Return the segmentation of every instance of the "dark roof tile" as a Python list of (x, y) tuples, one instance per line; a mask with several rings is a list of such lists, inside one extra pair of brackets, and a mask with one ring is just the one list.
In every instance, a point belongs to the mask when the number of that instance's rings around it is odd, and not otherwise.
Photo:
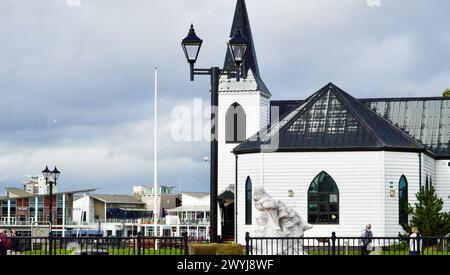
[(262, 131), (235, 148), (233, 152), (240, 153), (266, 151), (349, 150), (361, 149), (372, 150), (384, 150), (389, 149), (413, 151), (422, 151), (426, 148), (419, 142), (404, 132), (348, 94), (333, 84), (329, 83), (304, 101), (292, 111), (285, 115), (277, 124), (271, 125), (267, 131)]

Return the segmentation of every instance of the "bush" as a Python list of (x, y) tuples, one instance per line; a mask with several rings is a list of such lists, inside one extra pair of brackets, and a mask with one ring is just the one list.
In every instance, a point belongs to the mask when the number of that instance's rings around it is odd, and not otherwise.
[(414, 207), (408, 205), (407, 210), (412, 216), (408, 224), (402, 224), (402, 226), (405, 231), (404, 236), (408, 237), (413, 226), (417, 227), (423, 237), (442, 237), (450, 232), (450, 212), (443, 211), (443, 199), (438, 197), (433, 186), (427, 187), (422, 186), (416, 196), (417, 201)]
[(243, 253), (243, 249), (242, 245), (238, 244), (219, 244), (213, 243), (215, 244), (190, 244), (189, 247), (189, 255), (242, 255)]
[(443, 96), (446, 97), (450, 97), (450, 88), (446, 89), (443, 93)]

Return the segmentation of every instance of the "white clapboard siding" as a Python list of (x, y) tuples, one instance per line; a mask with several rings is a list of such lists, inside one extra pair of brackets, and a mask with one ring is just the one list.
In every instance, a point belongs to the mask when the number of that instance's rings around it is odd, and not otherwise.
[[(339, 188), (340, 208), (339, 215), (340, 225), (314, 225), (313, 229), (306, 232), (305, 236), (330, 236), (334, 230), (338, 236), (358, 236), (366, 223), (372, 223), (375, 236), (382, 236), (384, 232), (384, 213), (383, 209), (384, 181), (383, 174), (384, 158), (383, 152), (325, 152), (299, 153), (292, 153), (264, 153), (239, 155), (238, 178), (238, 233), (237, 238), (240, 243), (244, 243), (245, 231), (254, 234), (256, 222), (257, 210), (253, 208), (253, 225), (245, 225), (245, 183), (247, 176), (251, 177), (253, 186), (262, 185), (271, 197), (285, 202), (289, 208), (293, 208), (305, 219), (307, 219), (307, 193), (310, 183), (321, 171), (325, 171), (332, 176)], [(293, 190), (294, 196), (288, 198), (288, 190)]]
[(443, 211), (449, 212), (450, 210), (450, 169), (449, 162), (450, 164), (450, 159), (448, 160), (437, 160), (435, 165), (435, 169), (436, 173), (435, 172), (436, 181), (433, 180), (433, 185), (436, 189), (436, 192), (439, 197), (443, 199), (444, 203), (443, 207)]
[(220, 194), (227, 187), (235, 182), (235, 158), (232, 150), (239, 144), (233, 143), (225, 143), (225, 115), (229, 107), (236, 102), (240, 104), (245, 112), (246, 116), (246, 137), (248, 138), (259, 130), (259, 99), (260, 97), (259, 92), (252, 92), (246, 93), (243, 92), (239, 93), (223, 93), (219, 95), (219, 131), (218, 135), (219, 145), (219, 154), (218, 189)]
[(265, 128), (269, 125), (270, 115), (270, 101), (267, 97), (263, 96), (260, 96), (260, 129), (264, 129)]
[(219, 114), (218, 118), (219, 128), (218, 136), (219, 146), (218, 144), (219, 155), (218, 188), (219, 194), (223, 191), (231, 184), (235, 184), (235, 157), (231, 151), (239, 144), (229, 144), (225, 143), (225, 116), (228, 109), (232, 104), (237, 103), (241, 105), (246, 115), (246, 139), (255, 134), (261, 129), (261, 125), (265, 126), (268, 122), (269, 112), (269, 99), (261, 94), (250, 70), (246, 79), (242, 79), (238, 82), (234, 79), (229, 79), (225, 76), (221, 77), (219, 88)]
[[(417, 201), (415, 195), (419, 190), (419, 153), (395, 152), (385, 152), (385, 224), (385, 236), (390, 237), (397, 237), (399, 232), (403, 232), (402, 228), (399, 224), (399, 180), (404, 174), (408, 183), (408, 202), (413, 205)], [(393, 198), (390, 195), (391, 185), (395, 193)]]
[(434, 184), (436, 180), (435, 177), (435, 161), (432, 157), (425, 155), (423, 155), (423, 168), (422, 181), (422, 185), (425, 186), (427, 174), (428, 176), (428, 180), (429, 184), (431, 182)]

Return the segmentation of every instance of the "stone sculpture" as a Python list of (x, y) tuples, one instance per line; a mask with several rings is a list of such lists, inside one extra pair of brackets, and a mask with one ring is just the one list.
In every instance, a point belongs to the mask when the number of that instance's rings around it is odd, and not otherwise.
[[(303, 237), (305, 231), (311, 229), (312, 225), (308, 224), (296, 211), (287, 207), (283, 202), (274, 199), (269, 195), (265, 191), (262, 187), (255, 187), (253, 197), (255, 208), (260, 211), (256, 219), (258, 227), (255, 231), (255, 237), (296, 238)], [(255, 240), (258, 242), (253, 249), (257, 249), (257, 255), (302, 255), (306, 254), (303, 250), (303, 239), (279, 239), (275, 241), (260, 239), (262, 240)]]

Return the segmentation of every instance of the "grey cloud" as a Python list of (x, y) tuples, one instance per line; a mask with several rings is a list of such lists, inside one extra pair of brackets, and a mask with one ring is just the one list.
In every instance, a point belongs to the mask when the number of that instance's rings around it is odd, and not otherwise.
[[(159, 66), (161, 132), (160, 146), (161, 166), (161, 182), (182, 185), (187, 188), (208, 190), (208, 167), (200, 160), (209, 151), (208, 142), (173, 142), (169, 137), (170, 113), (174, 104), (185, 104), (197, 96), (209, 101), (209, 78), (197, 78), (195, 82), (189, 82), (187, 65), (180, 47), (180, 39), (186, 35), (190, 22), (194, 23), (198, 34), (205, 41), (197, 64), (201, 67), (222, 65), (234, 10), (235, 0), (178, 0), (156, 1), (121, 0), (115, 1), (81, 0), (81, 7), (68, 7), (65, 1), (4, 1), (0, 2), (0, 160), (0, 188), (20, 182), (25, 175), (39, 172), (45, 164), (56, 164), (64, 169), (64, 186), (71, 187), (102, 186), (105, 192), (129, 192), (131, 185), (152, 182), (152, 165), (153, 67)], [(283, 0), (275, 1), (247, 0), (248, 8), (262, 77), (276, 99), (303, 99), (331, 80), (356, 97), (383, 96), (435, 96), (450, 85), (450, 69), (448, 63), (450, 52), (448, 13), (449, 1), (432, 1), (382, 0), (382, 7), (369, 7), (364, 0), (331, 1), (327, 0)]]

